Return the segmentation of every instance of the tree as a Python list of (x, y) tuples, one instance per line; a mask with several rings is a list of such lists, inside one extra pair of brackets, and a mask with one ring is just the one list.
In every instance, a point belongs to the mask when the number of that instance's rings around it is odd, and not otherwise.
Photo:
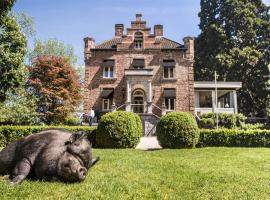
[(0, 15), (3, 16), (7, 15), (8, 11), (9, 12), (16, 1), (17, 0), (1, 0), (0, 3)]
[(28, 56), (29, 58), (29, 62), (30, 62), (39, 56), (43, 55), (47, 55), (58, 56), (65, 58), (68, 62), (74, 66), (75, 66), (77, 62), (77, 58), (74, 53), (74, 48), (70, 45), (64, 44), (66, 43), (61, 42), (56, 39), (50, 39), (47, 41), (35, 40), (33, 50), (31, 51), (30, 52)]
[[(5, 101), (6, 97), (6, 92), (11, 89), (15, 89), (21, 86), (25, 81), (25, 71), (23, 66), (23, 62), (26, 51), (26, 39), (24, 35), (20, 30), (20, 28), (17, 23), (14, 17), (8, 15), (0, 16), (0, 102)], [(3, 1), (6, 2), (8, 1)]]
[(24, 87), (23, 87), (16, 89), (14, 93), (14, 91), (8, 91), (6, 100), (2, 103), (0, 103), (0, 124), (25, 125), (30, 125), (38, 122), (38, 113), (36, 112), (37, 106), (37, 100), (34, 96), (27, 93)]
[(79, 78), (76, 73), (76, 72), (70, 64), (65, 58), (54, 56), (42, 55), (44, 56), (38, 56), (33, 62), (32, 66), (29, 67), (29, 83), (28, 81), (29, 90), (38, 97), (38, 110), (42, 115), (42, 120), (48, 124), (52, 124), (63, 123), (69, 115), (69, 114), (73, 112), (75, 108), (80, 102), (81, 97), (80, 92), (80, 87)]
[(214, 70), (219, 74), (218, 80), (225, 81), (242, 81), (242, 88), (239, 92), (239, 110), (246, 115), (252, 113), (256, 115), (264, 115), (266, 109), (269, 96), (269, 87), (268, 78), (264, 76), (269, 74), (268, 65), (270, 62), (270, 21), (269, 8), (260, 0), (201, 0), (200, 25), (201, 33), (196, 40), (195, 45), (195, 76), (196, 80), (212, 81), (214, 78)]

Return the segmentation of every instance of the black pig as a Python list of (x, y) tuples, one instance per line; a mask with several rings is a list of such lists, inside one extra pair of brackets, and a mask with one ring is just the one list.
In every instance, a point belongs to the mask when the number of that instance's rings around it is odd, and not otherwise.
[(47, 180), (59, 180), (69, 182), (83, 181), (87, 174), (88, 169), (96, 163), (99, 159), (99, 156), (95, 159), (92, 158), (91, 144), (89, 142), (82, 133), (74, 133), (61, 129), (49, 129), (36, 134), (31, 135), (11, 143), (0, 152), (0, 174), (10, 174), (11, 184), (15, 185), (22, 182), (26, 177), (30, 175), (35, 178)]

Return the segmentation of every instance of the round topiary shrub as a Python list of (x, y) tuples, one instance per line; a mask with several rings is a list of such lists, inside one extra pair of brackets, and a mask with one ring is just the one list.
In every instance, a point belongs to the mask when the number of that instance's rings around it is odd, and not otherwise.
[(96, 143), (97, 147), (110, 148), (134, 148), (139, 142), (142, 135), (142, 125), (140, 117), (138, 115), (131, 112), (119, 111), (111, 112), (104, 115), (101, 118), (98, 125), (96, 139)]
[(196, 122), (194, 117), (189, 113), (185, 112), (171, 112), (162, 117), (161, 118), (157, 125), (156, 132), (158, 141), (163, 148), (193, 148), (197, 144), (199, 137), (199, 130)]

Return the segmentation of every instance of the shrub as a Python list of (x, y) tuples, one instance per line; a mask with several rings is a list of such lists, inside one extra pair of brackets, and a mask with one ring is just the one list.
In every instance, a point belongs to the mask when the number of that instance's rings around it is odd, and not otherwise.
[(215, 123), (213, 119), (211, 118), (202, 118), (200, 121), (200, 126), (201, 128), (212, 129), (215, 127)]
[(229, 129), (223, 129), (213, 130), (201, 129), (200, 132), (200, 136), (198, 145), (199, 147), (216, 146), (238, 147), (270, 147), (270, 130), (251, 130)]
[(142, 135), (142, 124), (140, 118), (137, 114), (129, 112), (121, 111), (117, 111), (115, 112), (111, 112), (104, 115), (101, 118), (98, 125), (96, 137), (97, 147), (113, 148), (134, 148), (139, 142)]
[[(201, 119), (212, 119), (214, 123), (214, 128), (216, 124), (216, 114), (218, 114), (218, 118), (219, 124), (220, 127), (229, 128), (233, 128), (238, 127), (240, 128), (244, 126), (246, 118), (243, 114), (239, 114), (223, 113), (206, 113), (201, 116)], [(206, 128), (203, 126), (205, 122), (203, 120), (203, 125), (200, 122), (200, 126), (203, 128)]]
[(162, 117), (161, 118), (157, 125), (156, 134), (157, 132), (157, 138), (160, 144), (163, 148), (190, 148), (195, 147), (198, 141), (199, 136), (199, 132), (197, 124), (194, 118), (190, 113), (180, 112), (171, 112)]
[(74, 132), (82, 131), (86, 132), (88, 139), (93, 143), (91, 144), (95, 145), (95, 129), (97, 128), (86, 126), (38, 126), (0, 126), (0, 147), (3, 147), (12, 142), (19, 139), (32, 134), (35, 133), (36, 133), (49, 128), (61, 128)]
[(67, 125), (71, 126), (75, 126), (80, 125), (80, 118), (78, 117), (73, 117), (75, 116), (67, 118), (66, 122), (64, 123)]

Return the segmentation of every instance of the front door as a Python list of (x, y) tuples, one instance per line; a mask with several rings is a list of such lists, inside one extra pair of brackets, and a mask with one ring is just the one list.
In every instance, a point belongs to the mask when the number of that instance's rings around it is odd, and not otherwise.
[(139, 89), (138, 89), (134, 91), (132, 95), (132, 111), (135, 113), (144, 113), (145, 107), (145, 103), (144, 105), (145, 99), (145, 94), (143, 90)]

